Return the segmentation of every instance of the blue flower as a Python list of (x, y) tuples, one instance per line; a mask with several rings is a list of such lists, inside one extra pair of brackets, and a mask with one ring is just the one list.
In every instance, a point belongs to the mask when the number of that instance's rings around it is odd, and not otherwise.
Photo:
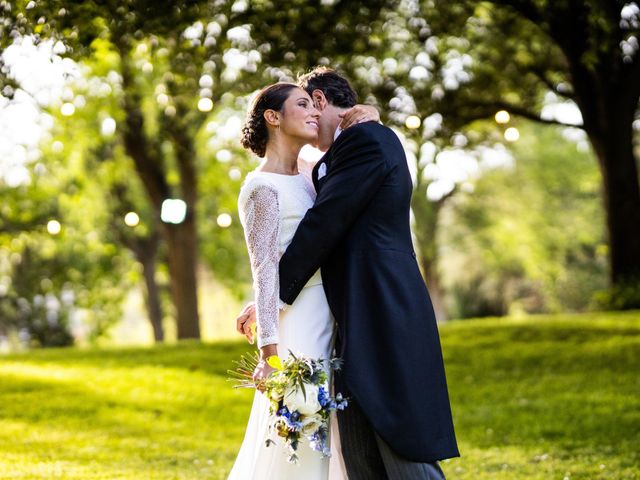
[(341, 393), (336, 394), (336, 402), (335, 408), (339, 410), (344, 410), (348, 405), (348, 401), (347, 399), (343, 397)]
[(328, 393), (322, 385), (319, 389), (318, 396), (318, 401), (323, 408), (331, 404), (331, 399)]
[(326, 457), (331, 455), (330, 450), (327, 445), (328, 434), (328, 430), (325, 426), (320, 428), (311, 435), (307, 437), (309, 441), (309, 446), (314, 450), (320, 453)]
[(277, 415), (280, 416), (284, 417), (288, 419), (291, 415), (291, 414), (286, 406), (283, 406), (278, 410)]
[[(302, 422), (298, 421), (300, 414), (296, 411), (290, 413), (287, 409), (287, 414), (282, 416), (288, 430), (296, 432), (300, 431), (302, 428)], [(287, 407), (282, 407), (285, 408)]]

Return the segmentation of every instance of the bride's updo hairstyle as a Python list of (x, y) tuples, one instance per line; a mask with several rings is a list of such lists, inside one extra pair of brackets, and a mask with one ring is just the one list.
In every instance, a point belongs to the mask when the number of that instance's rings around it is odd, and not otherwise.
[(269, 136), (268, 132), (267, 123), (264, 117), (265, 110), (281, 111), (284, 103), (289, 96), (292, 90), (301, 88), (294, 84), (281, 82), (267, 86), (258, 93), (252, 103), (248, 111), (246, 121), (242, 131), (242, 136), (241, 143), (244, 148), (249, 149), (260, 157), (264, 157)]

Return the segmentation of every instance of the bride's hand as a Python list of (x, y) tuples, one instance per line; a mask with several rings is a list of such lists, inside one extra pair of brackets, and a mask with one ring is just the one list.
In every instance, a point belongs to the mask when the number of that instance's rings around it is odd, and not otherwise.
[(256, 323), (255, 303), (251, 302), (244, 308), (240, 314), (236, 319), (236, 327), (237, 331), (245, 336), (249, 342), (249, 343), (253, 344), (254, 340), (252, 328), (251, 329), (252, 325)]
[(371, 121), (377, 122), (381, 119), (378, 110), (374, 107), (370, 105), (363, 105), (359, 104), (339, 114), (339, 116), (343, 119), (340, 125), (340, 128), (345, 129), (356, 124)]
[(260, 359), (254, 371), (253, 375), (253, 379), (256, 384), (256, 388), (260, 391), (265, 391), (261, 384), (271, 373), (275, 371), (275, 368), (271, 367), (267, 362), (267, 359), (271, 356), (277, 355), (277, 347), (274, 343), (273, 345), (266, 345), (261, 348), (261, 352)]

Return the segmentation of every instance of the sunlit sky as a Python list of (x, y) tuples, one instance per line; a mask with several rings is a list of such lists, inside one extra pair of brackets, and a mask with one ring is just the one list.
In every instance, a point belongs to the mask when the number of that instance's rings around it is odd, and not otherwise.
[(39, 144), (46, 140), (54, 121), (52, 117), (46, 113), (45, 109), (57, 106), (69, 89), (68, 85), (69, 79), (79, 75), (77, 65), (69, 59), (64, 59), (53, 52), (60, 51), (60, 46), (48, 41), (35, 46), (30, 37), (25, 37), (3, 51), (3, 57), (13, 76), (21, 88), (16, 91), (13, 100), (9, 101), (4, 96), (0, 96), (0, 174), (9, 186), (16, 186), (27, 181), (30, 177), (24, 165), (37, 160), (40, 156)]

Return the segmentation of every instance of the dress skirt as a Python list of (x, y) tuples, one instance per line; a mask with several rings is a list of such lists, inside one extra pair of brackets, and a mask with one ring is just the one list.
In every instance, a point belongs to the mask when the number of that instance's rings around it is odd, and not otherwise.
[[(298, 447), (297, 454), (299, 459), (297, 464), (287, 463), (288, 451), (279, 438), (273, 433), (270, 438), (277, 443), (266, 448), (265, 443), (268, 436), (269, 402), (263, 394), (256, 391), (244, 439), (228, 480), (339, 480), (347, 478), (339, 446), (338, 431), (335, 416), (332, 416), (330, 437), (331, 457), (327, 458), (309, 448), (306, 438)], [(334, 321), (328, 306), (322, 283), (304, 288), (294, 303), (285, 310), (280, 312), (278, 354), (283, 361), (287, 358), (290, 350), (294, 353), (313, 358), (330, 358), (332, 351), (332, 344), (334, 329)]]

